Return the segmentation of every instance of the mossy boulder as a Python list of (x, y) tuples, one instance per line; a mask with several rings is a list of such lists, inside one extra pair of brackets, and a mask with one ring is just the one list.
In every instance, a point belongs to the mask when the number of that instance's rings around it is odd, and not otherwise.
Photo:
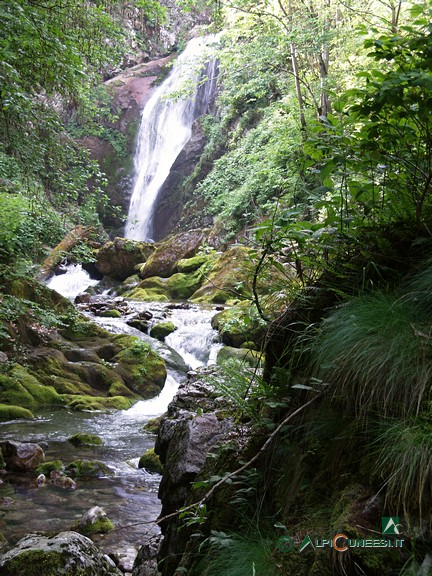
[(161, 322), (153, 326), (150, 331), (150, 336), (159, 340), (160, 341), (164, 341), (166, 337), (178, 328), (170, 321)]
[(254, 342), (256, 347), (259, 348), (265, 333), (266, 324), (259, 316), (254, 306), (247, 301), (243, 301), (218, 313), (213, 317), (211, 323), (213, 328), (219, 331), (223, 343), (230, 347), (240, 348), (244, 342)]
[(60, 471), (64, 470), (64, 465), (62, 461), (58, 459), (56, 460), (44, 462), (37, 467), (36, 472), (38, 474), (43, 474), (48, 477), (52, 471), (60, 472)]
[(146, 262), (154, 250), (154, 245), (149, 243), (135, 241), (122, 238), (116, 238), (112, 241), (108, 242), (101, 247), (97, 253), (96, 258), (96, 268), (101, 274), (111, 276), (119, 280), (124, 280), (134, 274), (136, 265)]
[(243, 246), (235, 246), (220, 255), (217, 259), (213, 261), (211, 269), (206, 274), (206, 279), (203, 284), (190, 298), (193, 302), (221, 303), (225, 303), (230, 300), (236, 300), (250, 297), (252, 292), (251, 284), (255, 268), (251, 250)]
[[(13, 364), (6, 373), (0, 375), (0, 403), (4, 405), (26, 408), (28, 410), (32, 410), (38, 407), (61, 405), (63, 404), (63, 400), (53, 387), (45, 386), (35, 377), (29, 373), (27, 369), (18, 364)], [(21, 417), (31, 417), (31, 414), (23, 412)], [(4, 409), (2, 414), (6, 415)]]
[(29, 420), (34, 419), (33, 413), (29, 410), (23, 407), (4, 404), (0, 404), (0, 421), (16, 420), (20, 419), (24, 419)]
[(136, 402), (132, 399), (121, 396), (105, 397), (98, 397), (74, 394), (72, 395), (64, 395), (63, 397), (67, 406), (74, 411), (95, 411), (118, 410), (127, 410)]
[(161, 414), (163, 415), (150, 419), (143, 427), (144, 431), (148, 432), (152, 434), (157, 434), (160, 426), (162, 422), (165, 417), (165, 414)]
[(198, 254), (190, 258), (184, 259), (180, 259), (177, 263), (176, 267), (176, 271), (182, 273), (189, 273), (194, 272), (208, 262), (210, 257), (206, 254)]
[(143, 398), (150, 398), (158, 394), (164, 385), (166, 377), (166, 369), (165, 364), (161, 357), (151, 348), (149, 344), (135, 337), (126, 335), (117, 335), (114, 340), (121, 349), (112, 360), (118, 364), (117, 369), (128, 387)]
[(122, 316), (121, 312), (119, 310), (115, 309), (109, 309), (111, 310), (106, 310), (102, 311), (99, 315), (102, 317), (113, 318), (121, 318)]
[(203, 281), (203, 275), (199, 269), (191, 273), (175, 273), (168, 278), (158, 277), (150, 277), (143, 280), (133, 289), (123, 293), (124, 296), (133, 299), (143, 301), (156, 301), (163, 302), (175, 300), (187, 300), (200, 287)]
[(12, 548), (0, 557), (0, 573), (5, 576), (122, 576), (121, 572), (117, 569), (112, 561), (97, 548), (89, 538), (72, 531), (66, 531), (50, 537), (32, 534), (25, 537)]
[(68, 441), (75, 446), (90, 446), (103, 445), (103, 439), (98, 436), (93, 434), (87, 433), (76, 433), (76, 434), (68, 438)]
[(168, 277), (175, 273), (178, 261), (192, 257), (196, 255), (200, 247), (207, 238), (208, 231), (204, 230), (191, 230), (173, 236), (158, 245), (153, 253), (139, 270), (140, 275), (143, 279), (155, 276)]
[(244, 348), (236, 348), (228, 346), (224, 346), (218, 353), (217, 358), (217, 364), (222, 364), (228, 360), (233, 358), (239, 360), (252, 367), (259, 365), (262, 360), (261, 354), (258, 352), (250, 349)]
[(80, 519), (78, 523), (74, 526), (74, 530), (86, 536), (90, 536), (94, 534), (105, 534), (114, 529), (114, 525), (109, 519), (104, 509), (98, 506), (94, 506), (85, 513)]
[(163, 467), (160, 461), (159, 456), (155, 453), (154, 448), (150, 448), (141, 456), (138, 464), (138, 468), (143, 468), (148, 471), (146, 472), (162, 474), (163, 472)]
[(74, 461), (67, 465), (66, 469), (69, 474), (74, 477), (79, 478), (92, 478), (97, 477), (108, 476), (112, 475), (112, 471), (110, 469), (106, 464), (101, 461), (95, 460), (87, 460), (79, 459)]

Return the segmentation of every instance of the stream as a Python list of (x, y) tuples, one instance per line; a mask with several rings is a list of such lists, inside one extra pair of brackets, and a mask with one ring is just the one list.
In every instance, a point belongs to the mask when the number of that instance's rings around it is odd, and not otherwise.
[[(0, 423), (0, 436), (4, 439), (42, 443), (47, 461), (60, 459), (66, 464), (76, 459), (102, 460), (112, 471), (113, 475), (87, 480), (77, 480), (77, 490), (69, 491), (49, 483), (43, 487), (37, 487), (35, 479), (24, 476), (6, 475), (4, 483), (0, 485), (0, 530), (11, 545), (26, 534), (36, 531), (58, 531), (69, 529), (91, 506), (102, 506), (117, 529), (108, 534), (95, 538), (96, 542), (105, 553), (115, 554), (120, 560), (120, 568), (130, 572), (137, 549), (151, 536), (160, 531), (154, 521), (160, 513), (160, 503), (157, 495), (160, 476), (137, 468), (139, 458), (147, 449), (154, 446), (155, 436), (142, 428), (148, 420), (164, 412), (188, 370), (213, 363), (221, 346), (218, 342), (217, 332), (212, 329), (210, 322), (216, 310), (194, 305), (170, 308), (170, 304), (127, 302), (132, 313), (148, 310), (156, 317), (167, 317), (178, 329), (168, 336), (163, 344), (126, 324), (127, 318), (92, 318), (110, 332), (132, 334), (150, 343), (166, 361), (168, 375), (163, 389), (157, 398), (138, 402), (128, 410), (104, 413), (77, 412), (62, 410), (40, 413), (34, 421), (15, 421)], [(66, 274), (54, 277), (48, 285), (72, 299), (77, 294), (93, 283), (80, 266), (71, 266)], [(75, 447), (66, 440), (76, 432), (87, 432), (101, 437), (105, 445), (92, 447)]]

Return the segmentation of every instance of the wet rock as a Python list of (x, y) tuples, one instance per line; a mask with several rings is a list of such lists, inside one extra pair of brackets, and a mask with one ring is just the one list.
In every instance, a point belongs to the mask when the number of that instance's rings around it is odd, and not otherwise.
[(158, 576), (157, 556), (160, 550), (162, 538), (162, 535), (156, 535), (141, 547), (135, 560), (133, 567), (132, 576)]
[(191, 230), (171, 237), (159, 245), (154, 252), (140, 269), (140, 276), (144, 279), (154, 276), (165, 277), (169, 277), (176, 271), (177, 261), (181, 259), (189, 258), (196, 255), (202, 243), (206, 240), (208, 233), (206, 230)]
[(45, 486), (47, 482), (47, 479), (45, 475), (40, 473), (36, 480), (37, 485), (40, 487)]
[(112, 474), (111, 470), (106, 464), (101, 461), (95, 460), (75, 460), (68, 465), (66, 469), (72, 476), (77, 477), (97, 477), (108, 476)]
[(78, 433), (68, 438), (68, 441), (75, 446), (89, 446), (102, 445), (104, 440), (98, 436), (93, 434), (85, 433)]
[(132, 240), (121, 238), (116, 238), (112, 241), (108, 242), (101, 247), (97, 254), (96, 268), (102, 274), (114, 277), (119, 280), (123, 280), (132, 275), (137, 264), (144, 263), (154, 250), (153, 245), (145, 242), (137, 242)]
[(99, 533), (100, 534), (104, 534), (113, 530), (114, 526), (108, 517), (104, 509), (98, 506), (94, 506), (87, 511), (81, 518), (78, 523), (74, 528), (83, 535), (88, 536)]
[(141, 456), (138, 464), (138, 468), (144, 468), (147, 472), (151, 473), (155, 473), (162, 474), (163, 472), (163, 467), (157, 454), (155, 454), (154, 448), (150, 448)]
[(53, 470), (50, 474), (50, 482), (56, 486), (58, 486), (67, 490), (75, 490), (77, 486), (75, 481), (71, 478), (67, 476), (61, 471)]
[(160, 341), (164, 341), (166, 337), (177, 329), (177, 328), (171, 321), (164, 322), (158, 323), (153, 326), (150, 331), (150, 336), (159, 340)]
[(4, 576), (41, 576), (46, 575), (67, 576), (75, 576), (79, 574), (86, 574), (86, 576), (123, 576), (111, 559), (101, 553), (89, 538), (72, 531), (64, 531), (52, 537), (31, 534), (19, 541), (15, 546), (0, 557), (0, 573)]
[(16, 442), (8, 440), (0, 442), (0, 446), (6, 466), (6, 470), (27, 472), (36, 469), (45, 460), (45, 456), (43, 450), (38, 444)]
[(77, 304), (82, 304), (89, 303), (91, 299), (91, 294), (87, 293), (81, 293), (76, 296), (74, 302)]

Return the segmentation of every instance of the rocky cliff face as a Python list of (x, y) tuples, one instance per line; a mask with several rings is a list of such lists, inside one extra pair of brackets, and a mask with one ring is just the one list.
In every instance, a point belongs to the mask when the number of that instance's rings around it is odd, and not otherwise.
[[(203, 378), (210, 369), (202, 369), (201, 373), (197, 372), (190, 372), (186, 383), (182, 385), (168, 409), (168, 413), (160, 428), (155, 448), (164, 466), (164, 472), (159, 492), (159, 496), (162, 502), (162, 517), (169, 515), (199, 498), (198, 493), (192, 489), (192, 484), (206, 468), (209, 459), (209, 454), (214, 453), (235, 434), (235, 426), (232, 418), (226, 416), (228, 407), (226, 399), (220, 397)], [(159, 556), (162, 575), (167, 576), (173, 574), (177, 567), (190, 564), (189, 552), (191, 547), (190, 534), (196, 530), (196, 526), (183, 527), (179, 530), (182, 523), (177, 516), (161, 523), (162, 532), (164, 537)]]

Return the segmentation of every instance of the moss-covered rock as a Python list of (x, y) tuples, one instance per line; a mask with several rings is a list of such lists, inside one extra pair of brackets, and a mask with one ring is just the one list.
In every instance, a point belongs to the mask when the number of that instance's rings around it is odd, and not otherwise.
[(102, 317), (113, 318), (120, 318), (122, 315), (120, 311), (116, 309), (109, 309), (111, 310), (106, 310), (102, 311), (99, 315)]
[(138, 464), (138, 468), (145, 468), (148, 472), (162, 474), (163, 472), (163, 467), (161, 463), (158, 455), (154, 453), (154, 448), (150, 448), (141, 456)]
[(144, 398), (150, 398), (159, 393), (165, 383), (166, 375), (166, 370), (165, 363), (157, 353), (153, 351), (149, 344), (135, 337), (126, 335), (118, 335), (114, 339), (121, 349), (119, 353), (113, 358), (114, 362), (118, 363), (118, 370), (126, 384), (131, 390)]
[(217, 358), (217, 364), (222, 364), (226, 361), (232, 358), (239, 360), (252, 367), (256, 367), (262, 360), (261, 354), (258, 352), (250, 349), (244, 348), (236, 348), (228, 346), (224, 346), (218, 353)]
[(105, 534), (114, 529), (114, 525), (109, 519), (104, 509), (98, 506), (94, 506), (85, 513), (74, 527), (75, 530), (86, 536), (90, 536), (94, 534)]
[(212, 327), (219, 331), (222, 342), (228, 346), (237, 348), (241, 347), (244, 342), (251, 341), (255, 343), (255, 347), (259, 348), (265, 332), (266, 324), (259, 316), (254, 306), (247, 301), (243, 301), (218, 313), (212, 319)]
[(197, 270), (209, 261), (210, 256), (207, 254), (198, 254), (190, 258), (178, 260), (176, 267), (177, 272), (185, 273), (189, 273), (193, 272)]
[(121, 576), (121, 573), (112, 562), (108, 560), (88, 538), (75, 532), (70, 531), (60, 533), (54, 536), (28, 535), (18, 542), (15, 546), (0, 557), (0, 573), (4, 576), (100, 576)]
[(155, 276), (168, 277), (172, 275), (176, 270), (177, 262), (182, 259), (186, 259), (196, 255), (201, 245), (206, 239), (208, 232), (203, 230), (192, 230), (172, 236), (168, 239), (157, 246), (154, 252), (140, 269), (140, 274), (141, 278), (147, 278)]
[(66, 469), (69, 474), (74, 477), (79, 478), (108, 476), (112, 475), (112, 472), (108, 466), (104, 462), (96, 460), (87, 460), (79, 459), (74, 461), (67, 465)]
[(153, 326), (150, 331), (150, 336), (159, 340), (164, 341), (167, 336), (176, 330), (177, 328), (170, 320), (165, 322), (161, 322)]
[(36, 378), (30, 374), (27, 369), (18, 364), (13, 364), (6, 373), (0, 375), (0, 402), (5, 405), (16, 406), (32, 410), (38, 407), (58, 405), (63, 405), (62, 397), (57, 393), (55, 389), (49, 386), (45, 386)]
[[(25, 419), (29, 420), (34, 419), (33, 413), (29, 410), (23, 407), (4, 404), (0, 404), (0, 421), (4, 421), (20, 419)], [(0, 460), (0, 468), (2, 468)]]
[(111, 276), (119, 280), (124, 280), (134, 274), (136, 265), (146, 262), (154, 250), (154, 245), (149, 243), (139, 242), (133, 240), (121, 238), (116, 238), (112, 241), (108, 242), (101, 247), (97, 253), (96, 267), (101, 274)]
[(96, 397), (90, 396), (73, 394), (75, 395), (64, 395), (63, 397), (68, 408), (77, 411), (95, 411), (118, 410), (127, 410), (136, 402), (132, 399), (121, 396), (105, 397)]
[(103, 439), (98, 436), (93, 434), (87, 433), (76, 433), (76, 434), (68, 438), (68, 441), (75, 446), (88, 446), (103, 445)]
[(43, 474), (48, 477), (52, 471), (55, 471), (59, 472), (63, 470), (64, 469), (64, 465), (62, 461), (57, 459), (58, 460), (48, 461), (41, 464), (37, 467), (36, 472), (38, 474)]
[(158, 289), (153, 288), (151, 289), (146, 289), (137, 287), (132, 290), (124, 292), (123, 294), (126, 298), (130, 298), (138, 301), (147, 302), (169, 302), (170, 298), (165, 294), (161, 294)]
[(145, 431), (156, 435), (162, 422), (165, 416), (164, 414), (162, 415), (151, 419), (144, 425), (143, 430)]
[(250, 297), (252, 292), (251, 286), (255, 265), (252, 259), (252, 251), (244, 246), (235, 246), (220, 255), (217, 259), (213, 261), (211, 269), (206, 274), (206, 279), (204, 283), (190, 298), (193, 302), (225, 303), (230, 300)]

